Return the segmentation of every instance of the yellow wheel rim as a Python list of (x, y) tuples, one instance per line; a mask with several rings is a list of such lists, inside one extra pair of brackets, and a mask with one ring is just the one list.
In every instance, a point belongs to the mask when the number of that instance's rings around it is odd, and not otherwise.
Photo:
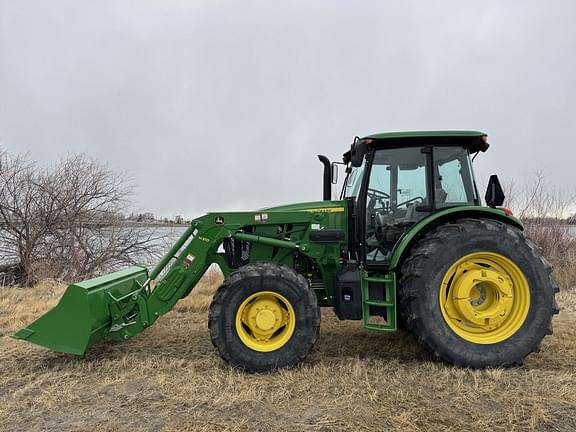
[(530, 291), (526, 277), (517, 265), (505, 256), (491, 252), (477, 252), (462, 257), (449, 268), (442, 281), (440, 292), (440, 308), (445, 321), (456, 334), (467, 341), (479, 344), (493, 344), (506, 340), (518, 331), (527, 317), (530, 305)]
[(279, 349), (289, 341), (295, 331), (296, 319), (293, 307), (285, 297), (275, 292), (269, 291), (263, 291), (254, 294), (245, 299), (238, 309), (235, 320), (237, 333), (242, 342), (250, 349), (261, 352), (270, 352)]

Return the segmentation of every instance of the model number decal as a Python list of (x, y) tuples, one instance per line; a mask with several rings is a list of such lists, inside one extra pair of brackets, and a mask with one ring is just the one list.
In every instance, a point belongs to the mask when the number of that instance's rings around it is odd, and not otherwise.
[(316, 213), (337, 213), (344, 212), (346, 208), (342, 207), (327, 207), (329, 208), (324, 208), (308, 209), (304, 210), (304, 211)]

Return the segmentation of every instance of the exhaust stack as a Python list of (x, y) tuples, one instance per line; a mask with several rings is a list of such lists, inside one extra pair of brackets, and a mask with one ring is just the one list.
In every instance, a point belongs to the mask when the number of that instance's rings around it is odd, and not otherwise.
[(327, 201), (331, 200), (331, 185), (332, 181), (331, 166), (330, 160), (326, 156), (322, 155), (318, 155), (318, 158), (324, 166), (323, 177), (323, 200)]

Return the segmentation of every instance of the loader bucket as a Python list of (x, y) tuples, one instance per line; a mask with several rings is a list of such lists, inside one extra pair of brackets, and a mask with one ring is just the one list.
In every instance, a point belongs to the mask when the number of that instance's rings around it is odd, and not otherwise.
[(70, 285), (57, 305), (52, 309), (25, 328), (17, 332), (13, 337), (30, 342), (60, 352), (78, 355), (83, 355), (89, 347), (106, 336), (110, 327), (111, 319), (109, 304), (111, 299), (110, 294), (117, 298), (121, 297), (137, 289), (148, 278), (147, 269), (142, 267), (131, 267), (126, 269), (103, 276)]

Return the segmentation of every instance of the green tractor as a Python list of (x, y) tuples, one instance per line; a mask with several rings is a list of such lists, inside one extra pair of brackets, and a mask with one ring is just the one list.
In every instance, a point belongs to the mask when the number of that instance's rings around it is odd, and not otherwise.
[[(399, 327), (411, 332), (434, 356), (461, 367), (494, 367), (520, 364), (529, 353), (537, 351), (544, 336), (552, 332), (551, 319), (559, 311), (554, 298), (559, 289), (551, 274), (552, 270), (536, 246), (524, 236), (522, 223), (503, 206), (504, 195), (496, 175), (490, 178), (483, 207), (473, 174), (471, 156), (488, 150), (487, 135), (472, 131), (382, 133), (355, 139), (341, 164), (332, 163), (324, 156), (318, 156), (324, 166), (323, 201), (285, 205), (255, 211), (210, 213), (196, 219), (155, 268), (134, 267), (69, 286), (58, 306), (13, 336), (64, 353), (83, 355), (89, 347), (101, 340), (123, 341), (137, 335), (173, 308), (177, 301), (189, 295), (206, 270), (215, 263), (226, 276), (210, 307), (208, 323), (211, 339), (221, 357), (233, 366), (249, 371), (264, 371), (296, 365), (307, 356), (320, 334), (320, 307), (332, 307), (340, 320), (361, 320), (365, 329), (391, 333)], [(336, 181), (339, 164), (346, 166), (344, 186), (339, 200), (332, 200), (332, 186)]]

